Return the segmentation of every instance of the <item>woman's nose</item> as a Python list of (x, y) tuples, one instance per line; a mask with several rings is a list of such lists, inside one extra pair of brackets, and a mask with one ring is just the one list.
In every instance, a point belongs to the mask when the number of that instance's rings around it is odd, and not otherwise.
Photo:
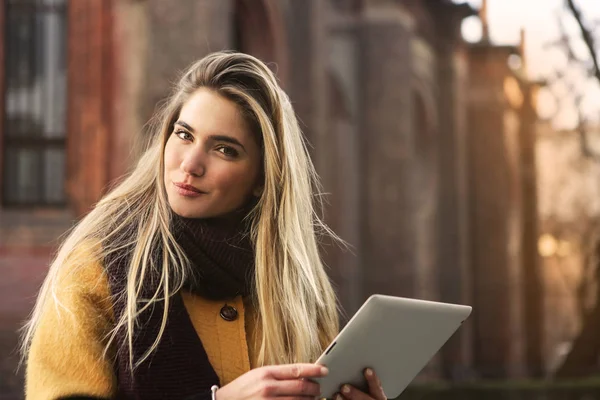
[(206, 167), (205, 156), (201, 150), (191, 150), (183, 157), (181, 165), (181, 169), (186, 173), (193, 176), (201, 176), (205, 174)]

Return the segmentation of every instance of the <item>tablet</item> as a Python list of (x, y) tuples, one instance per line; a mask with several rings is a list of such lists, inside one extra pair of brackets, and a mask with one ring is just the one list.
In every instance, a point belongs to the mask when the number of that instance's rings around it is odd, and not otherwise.
[(361, 307), (315, 363), (329, 367), (329, 374), (325, 377), (314, 380), (320, 384), (322, 397), (332, 398), (342, 385), (348, 383), (368, 393), (367, 385), (364, 375), (364, 368), (372, 367), (381, 381), (384, 392), (388, 398), (396, 398), (424, 367), (471, 313), (471, 307), (467, 306), (373, 294)]

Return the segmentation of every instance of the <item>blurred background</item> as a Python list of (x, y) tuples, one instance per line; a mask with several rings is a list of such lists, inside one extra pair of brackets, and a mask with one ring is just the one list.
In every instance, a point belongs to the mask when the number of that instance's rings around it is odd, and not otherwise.
[(325, 219), (353, 248), (352, 253), (324, 243), (323, 254), (348, 319), (372, 292), (473, 305), (473, 314), (400, 398), (416, 399), (600, 399), (600, 67), (600, 1), (591, 0), (195, 0), (0, 0), (0, 399), (23, 399), (22, 371), (17, 372), (17, 329), (27, 316), (60, 238), (104, 194), (109, 184), (131, 168), (148, 138), (143, 126), (184, 67), (212, 51), (234, 49), (255, 55), (270, 64), (293, 101), (326, 192)]

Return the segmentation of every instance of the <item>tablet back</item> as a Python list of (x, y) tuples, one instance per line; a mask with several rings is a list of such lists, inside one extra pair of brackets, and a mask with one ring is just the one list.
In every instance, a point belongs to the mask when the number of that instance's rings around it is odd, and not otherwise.
[(368, 367), (373, 368), (380, 379), (387, 398), (395, 398), (401, 393), (471, 313), (471, 307), (467, 306), (379, 295), (373, 295), (362, 306), (316, 362), (329, 367), (329, 376), (317, 380), (321, 385), (322, 397), (330, 398), (339, 390), (342, 384), (349, 383), (365, 392), (367, 388), (363, 370)]

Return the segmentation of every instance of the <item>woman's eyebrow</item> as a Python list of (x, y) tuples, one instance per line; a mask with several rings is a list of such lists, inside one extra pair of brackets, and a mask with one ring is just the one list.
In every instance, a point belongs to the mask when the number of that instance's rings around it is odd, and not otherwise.
[(177, 125), (179, 125), (185, 128), (190, 131), (190, 132), (195, 133), (195, 131), (190, 125), (185, 122), (181, 120), (179, 120), (174, 123)]

